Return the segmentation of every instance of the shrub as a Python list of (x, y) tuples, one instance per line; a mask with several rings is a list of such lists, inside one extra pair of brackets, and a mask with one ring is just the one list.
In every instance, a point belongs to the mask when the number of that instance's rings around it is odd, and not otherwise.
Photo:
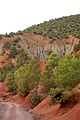
[(15, 57), (17, 54), (17, 50), (15, 46), (12, 46), (10, 49), (10, 56), (11, 58), (15, 58)]
[(49, 93), (52, 97), (52, 102), (55, 103), (61, 103), (62, 104), (68, 101), (72, 94), (70, 92), (66, 91), (65, 92), (63, 88), (51, 88)]
[(5, 80), (6, 76), (6, 75), (8, 72), (12, 72), (14, 69), (13, 65), (12, 64), (10, 60), (3, 68), (0, 68), (0, 80), (1, 82)]
[(80, 49), (80, 44), (78, 44), (74, 46), (74, 51), (78, 52)]
[(2, 68), (1, 70), (0, 68), (0, 82), (3, 82), (5, 79), (5, 73)]
[(23, 50), (25, 49), (20, 48), (18, 51), (18, 56), (19, 54), (17, 61), (17, 67), (19, 67), (25, 64), (29, 61), (29, 57), (28, 54)]
[(29, 93), (28, 82), (28, 77), (27, 77), (29, 74), (27, 70), (28, 68), (27, 69), (28, 65), (27, 64), (21, 67), (17, 70), (14, 72), (15, 82), (17, 87), (17, 91), (21, 96), (25, 96)]
[(42, 99), (40, 98), (42, 97), (36, 94), (31, 96), (30, 96), (29, 100), (30, 98), (30, 103), (31, 103), (36, 106), (37, 105), (41, 102)]
[(31, 61), (27, 64), (25, 64), (22, 66), (17, 70), (16, 70), (14, 74), (16, 82), (17, 88), (18, 93), (23, 96), (26, 96), (28, 94), (29, 90), (33, 89), (35, 87), (36, 89), (38, 82), (39, 84), (40, 76), (40, 72), (38, 62), (39, 61), (33, 60)]
[(68, 101), (70, 97), (75, 93), (73, 91), (72, 93), (72, 88), (79, 83), (80, 83), (80, 59), (78, 58), (73, 57), (69, 55), (68, 55), (64, 57), (63, 60), (60, 61), (58, 65), (59, 66), (56, 66), (53, 70), (54, 73), (53, 73), (55, 77), (56, 86), (58, 87), (54, 88), (51, 88), (49, 94), (50, 92), (50, 94), (52, 97), (52, 101), (55, 103), (60, 103), (62, 104)]
[(47, 92), (48, 93), (51, 87), (55, 87), (56, 85), (54, 80), (53, 69), (53, 67), (54, 69), (56, 65), (57, 66), (59, 61), (59, 57), (58, 54), (56, 54), (50, 53), (52, 54), (48, 57), (47, 62), (42, 75), (41, 81), (44, 87), (44, 92)]
[(30, 71), (29, 76), (29, 80), (33, 83), (32, 88), (32, 89), (37, 87), (38, 84), (40, 80), (40, 72), (39, 63), (37, 59), (35, 58), (29, 62), (28, 69)]
[(29, 91), (29, 87), (28, 86), (27, 81), (22, 79), (21, 81), (20, 78), (18, 82), (17, 80), (17, 91), (22, 97), (26, 97), (24, 96), (28, 95)]
[(11, 37), (15, 35), (15, 33), (14, 32), (10, 32), (9, 35)]
[(55, 66), (57, 67), (53, 70), (57, 84), (59, 87), (66, 88), (71, 88), (77, 84), (80, 83), (80, 57), (79, 59), (71, 56), (65, 56), (63, 60), (60, 61), (58, 66)]
[(5, 42), (2, 48), (3, 49), (10, 49), (11, 45), (12, 44), (8, 41), (6, 42)]
[(7, 83), (9, 92), (15, 92), (16, 91), (16, 87), (14, 78), (13, 73), (9, 72), (6, 74), (6, 77), (5, 82)]
[(17, 38), (13, 41), (16, 43), (17, 43), (21, 40), (20, 36), (19, 38)]

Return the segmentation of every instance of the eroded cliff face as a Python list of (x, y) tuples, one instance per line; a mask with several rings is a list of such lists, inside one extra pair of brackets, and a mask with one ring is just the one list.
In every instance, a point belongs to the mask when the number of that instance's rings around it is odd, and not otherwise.
[[(10, 37), (8, 36), (0, 36), (0, 53), (2, 53), (2, 47), (6, 41), (15, 41), (16, 39), (20, 39), (18, 43), (16, 43), (16, 45), (21, 46), (30, 57), (38, 56), (36, 57), (40, 58), (38, 59), (44, 61), (46, 55), (48, 55), (50, 51), (55, 53), (57, 52), (61, 57), (65, 54), (71, 54), (73, 51), (75, 44), (80, 44), (80, 39), (79, 39), (75, 37), (70, 35), (67, 39), (61, 39), (53, 38), (51, 39), (47, 37), (42, 37), (44, 36), (28, 33), (23, 33), (21, 34), (17, 34)], [(7, 50), (7, 52), (5, 51), (6, 54), (5, 55), (0, 57), (0, 65), (1, 67), (6, 63), (9, 58), (8, 54), (7, 56), (8, 52)]]
[[(24, 33), (22, 34), (18, 34), (14, 35), (11, 37), (1, 36), (0, 39), (0, 48), (2, 48), (2, 45), (7, 41), (13, 41), (17, 38), (20, 38), (20, 40), (18, 44), (19, 44), (28, 52), (32, 52), (32, 53), (36, 51), (37, 49), (46, 50), (44, 51), (50, 50), (54, 51), (54, 52), (65, 49), (64, 47), (66, 46), (67, 47), (68, 46), (73, 47), (74, 45), (79, 43), (80, 41), (80, 39), (79, 39), (75, 37), (70, 35), (67, 39), (59, 39), (55, 38), (51, 39), (47, 37), (44, 37), (40, 35), (28, 33)], [(70, 48), (69, 48), (70, 50), (72, 49)]]

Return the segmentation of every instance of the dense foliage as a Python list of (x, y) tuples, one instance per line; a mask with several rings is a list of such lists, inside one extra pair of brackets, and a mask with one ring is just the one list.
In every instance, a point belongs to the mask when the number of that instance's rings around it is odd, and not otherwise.
[(74, 86), (80, 82), (80, 59), (70, 56), (65, 56), (64, 59), (59, 62), (59, 64), (53, 71), (56, 78), (56, 80), (59, 86), (64, 88), (68, 88), (69, 87), (70, 88)]
[(6, 66), (5, 66), (2, 68), (0, 68), (0, 80), (2, 83), (5, 79), (8, 72), (10, 72), (14, 71), (14, 68), (10, 60), (9, 62), (7, 62)]
[[(16, 92), (22, 96), (26, 96), (30, 91), (34, 89), (34, 95), (30, 96), (30, 102), (35, 105), (36, 105), (41, 102), (42, 98), (37, 93), (37, 85), (40, 83), (42, 83), (44, 89), (43, 93), (45, 95), (44, 93), (49, 94), (52, 96), (52, 102), (57, 103), (62, 103), (60, 104), (67, 102), (72, 95), (73, 94), (72, 91), (73, 87), (79, 83), (80, 83), (80, 58), (78, 57), (73, 57), (70, 55), (66, 55), (62, 57), (64, 58), (60, 58), (58, 54), (50, 53), (53, 51), (49, 51), (50, 54), (49, 55), (46, 60), (46, 64), (43, 73), (40, 73), (39, 62), (36, 58), (29, 58), (27, 51), (23, 48), (17, 43), (22, 39), (18, 38), (12, 41), (5, 42), (2, 48), (3, 53), (5, 53), (6, 49), (10, 54), (10, 59), (14, 58), (15, 59), (16, 58), (14, 66), (10, 60), (3, 68), (0, 68), (0, 79), (1, 83), (4, 79), (7, 84), (10, 92)], [(80, 15), (72, 15), (72, 16), (60, 18), (53, 20), (53, 19), (48, 22), (40, 23), (42, 24), (35, 25), (31, 27), (26, 29), (25, 32), (28, 32), (37, 34), (45, 36), (48, 36), (49, 38), (53, 38), (55, 37), (60, 39), (64, 39), (68, 37), (69, 35), (73, 35), (79, 38), (80, 38)], [(80, 51), (80, 44), (74, 46), (74, 52), (76, 52)], [(15, 33), (10, 33), (9, 36), (13, 36), (14, 34)], [(25, 31), (18, 32), (21, 34)]]
[(71, 96), (72, 95), (70, 91), (66, 91), (62, 88), (57, 88), (59, 87), (55, 88), (51, 88), (49, 93), (52, 97), (52, 102), (55, 103), (61, 103), (62, 104), (68, 101)]
[(60, 103), (62, 104), (68, 101), (70, 97), (75, 93), (73, 92), (72, 91), (73, 87), (78, 84), (80, 83), (80, 58), (76, 58), (69, 55), (68, 56), (64, 56), (63, 60), (61, 60), (58, 64), (58, 66), (57, 66), (53, 69), (53, 73), (55, 77), (56, 87), (57, 88), (51, 88), (49, 94), (50, 92), (50, 94), (52, 97), (52, 101), (56, 103)]
[(39, 68), (38, 61), (34, 59), (35, 60), (31, 60), (28, 64), (25, 64), (19, 68), (19, 69), (14, 72), (16, 87), (17, 85), (17, 91), (20, 95), (25, 96), (30, 92), (28, 91), (36, 87), (39, 82), (40, 78), (40, 72)]
[(19, 67), (27, 63), (28, 63), (28, 62), (30, 59), (28, 55), (25, 51), (24, 49), (20, 48), (19, 47), (18, 53), (17, 66), (18, 67)]
[(13, 43), (15, 42), (11, 42), (7, 41), (8, 42), (5, 42), (2, 48), (3, 54), (5, 53), (5, 50), (8, 50), (11, 58), (15, 58), (17, 54), (17, 49), (16, 44)]
[(12, 72), (8, 72), (6, 75), (5, 83), (6, 82), (7, 83), (9, 92), (16, 92), (16, 86), (14, 76)]
[(42, 35), (45, 36), (47, 36), (51, 38), (56, 37), (62, 39), (63, 37), (63, 39), (68, 37), (69, 35), (73, 35), (79, 38), (80, 38), (80, 14), (78, 15), (71, 15), (73, 16), (64, 17), (56, 19), (49, 20), (48, 22), (44, 21), (46, 22), (36, 25), (35, 25), (31, 27), (26, 29), (26, 32), (29, 32)]
[(44, 91), (48, 93), (51, 87), (57, 86), (55, 84), (53, 72), (53, 67), (54, 69), (56, 65), (57, 67), (59, 60), (59, 55), (57, 54), (51, 53), (49, 57), (47, 59), (46, 65), (43, 72), (41, 80), (42, 84), (44, 87)]

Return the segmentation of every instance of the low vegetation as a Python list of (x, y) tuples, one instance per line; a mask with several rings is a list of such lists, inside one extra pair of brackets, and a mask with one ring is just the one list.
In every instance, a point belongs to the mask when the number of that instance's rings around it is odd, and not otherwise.
[(50, 38), (54, 38), (55, 37), (61, 39), (67, 38), (69, 35), (72, 35), (77, 37), (80, 38), (80, 33), (79, 35), (80, 31), (80, 14), (78, 15), (72, 15), (67, 17), (57, 18), (59, 19), (54, 19), (47, 21), (46, 21), (43, 23), (37, 25), (33, 25), (32, 27), (26, 29), (26, 33), (27, 32), (33, 33), (45, 36), (48, 36)]
[[(34, 88), (36, 88), (39, 82), (40, 78), (40, 72), (38, 62), (35, 58), (34, 60), (32, 60), (27, 64), (25, 64), (16, 70), (16, 68), (13, 73), (9, 72), (11, 73), (7, 73), (6, 78), (6, 83), (8, 84), (9, 90), (10, 91), (15, 91), (16, 90), (16, 92), (20, 94), (20, 95), (24, 97), (25, 96), (29, 93), (29, 91), (33, 89)], [(16, 88), (15, 87), (16, 85)]]
[(53, 73), (55, 77), (56, 87), (57, 88), (51, 88), (50, 91), (50, 95), (52, 95), (52, 101), (56, 103), (63, 103), (69, 100), (69, 98), (75, 93), (73, 92), (72, 91), (73, 87), (78, 84), (80, 83), (80, 58), (76, 58), (69, 55), (70, 56), (65, 56), (63, 60), (62, 60), (58, 63), (58, 67), (57, 65), (53, 70)]
[(51, 53), (49, 57), (47, 59), (47, 64), (46, 64), (41, 78), (41, 82), (44, 87), (44, 92), (48, 93), (51, 87), (55, 87), (56, 86), (55, 82), (54, 78), (55, 80), (53, 73), (53, 67), (54, 69), (56, 65), (57, 67), (59, 60), (59, 55), (57, 54)]
[(30, 97), (29, 99), (31, 104), (36, 106), (37, 105), (41, 102), (42, 99), (40, 95), (36, 94), (35, 94), (31, 96)]
[[(33, 95), (31, 96), (30, 97), (30, 102), (35, 105), (39, 104), (41, 101), (43, 96), (38, 95), (37, 89), (39, 89), (37, 87), (39, 84), (42, 85), (44, 90), (43, 91), (42, 95), (44, 94), (44, 97), (48, 95), (51, 95), (52, 99), (52, 103), (58, 103), (62, 104), (68, 102), (74, 93), (73, 90), (74, 86), (75, 86), (80, 83), (80, 58), (75, 56), (74, 54), (74, 58), (72, 55), (65, 55), (61, 58), (58, 54), (55, 53), (55, 55), (52, 51), (48, 51), (48, 56), (46, 59), (46, 64), (43, 71), (44, 72), (40, 71), (40, 66), (39, 62), (40, 62), (34, 55), (34, 58), (30, 58), (28, 55), (27, 51), (19, 44), (19, 42), (21, 40), (19, 37), (14, 40), (5, 42), (2, 48), (2, 55), (7, 52), (6, 51), (9, 53), (9, 59), (7, 63), (1, 68), (0, 69), (0, 82), (1, 82), (5, 81), (8, 86), (10, 92), (18, 93), (19, 94), (24, 97), (29, 94), (31, 90), (35, 91)], [(80, 38), (80, 15), (72, 15), (74, 16), (65, 17), (53, 20), (48, 21), (50, 22), (45, 22), (38, 25), (35, 25), (31, 27), (26, 29), (25, 32), (28, 32), (37, 34), (45, 36), (48, 36), (49, 38), (53, 38), (55, 37), (60, 39), (64, 39), (68, 37), (69, 35), (73, 35), (79, 38)], [(80, 44), (74, 46), (74, 51), (72, 52), (76, 52), (76, 53), (80, 51)], [(9, 36), (6, 34), (7, 37), (12, 36), (14, 36), (15, 33), (10, 33)], [(19, 31), (16, 35), (21, 34), (22, 36), (23, 31)], [(14, 63), (10, 60), (15, 60), (15, 63)], [(31, 46), (27, 46), (29, 50), (30, 47)]]
[(54, 70), (53, 70), (56, 80), (57, 84), (61, 87), (66, 88), (72, 88), (73, 87), (80, 82), (80, 57), (79, 59), (71, 56), (65, 56), (63, 60), (60, 61), (57, 67), (56, 66)]
[(52, 103), (59, 103), (64, 104), (62, 103), (68, 102), (69, 98), (72, 96), (71, 91), (65, 91), (65, 89), (57, 87), (55, 88), (51, 88), (49, 92), (49, 93), (52, 97)]
[[(40, 73), (39, 62), (36, 58), (30, 59), (29, 60), (27, 63), (21, 64), (21, 66), (16, 66), (14, 67), (11, 62), (7, 63), (5, 67), (6, 68), (1, 69), (0, 72), (0, 81), (6, 80), (5, 81), (7, 84), (10, 92), (14, 92), (19, 94), (24, 97), (28, 94), (29, 94), (30, 90), (32, 90), (35, 88), (36, 93), (32, 96), (30, 96), (30, 100), (32, 104), (36, 105), (40, 102), (41, 102), (42, 97), (41, 96), (37, 94), (37, 86), (40, 82), (43, 86), (44, 88), (44, 94), (48, 95), (49, 93), (52, 97), (52, 102), (55, 103), (60, 103), (62, 104), (70, 100), (68, 99), (74, 94), (72, 91), (73, 87), (78, 84), (80, 83), (80, 58), (74, 57), (70, 55), (65, 55), (63, 59), (59, 58), (59, 55), (57, 54), (51, 53), (46, 60), (46, 64), (44, 70), (42, 74)], [(23, 58), (26, 60), (28, 59), (26, 55), (25, 57), (25, 53), (22, 52), (21, 54), (22, 58)]]

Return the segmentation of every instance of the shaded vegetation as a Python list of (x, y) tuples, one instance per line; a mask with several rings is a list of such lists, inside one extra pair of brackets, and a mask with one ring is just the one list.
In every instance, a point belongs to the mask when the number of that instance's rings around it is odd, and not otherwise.
[(47, 59), (45, 68), (44, 69), (41, 79), (42, 84), (44, 87), (44, 92), (48, 93), (51, 87), (55, 87), (56, 85), (55, 84), (53, 72), (53, 67), (54, 69), (56, 65), (57, 67), (59, 60), (59, 55), (57, 54), (51, 53)]
[(68, 102), (68, 101), (72, 94), (71, 95), (71, 91), (66, 91), (62, 88), (60, 88), (56, 87), (58, 88), (51, 88), (49, 93), (52, 97), (52, 102), (55, 103), (59, 103), (64, 104), (62, 103)]
[(42, 99), (40, 95), (36, 94), (29, 97), (29, 99), (31, 104), (36, 106), (37, 105), (41, 102)]
[(80, 51), (80, 44), (78, 44), (74, 46), (74, 51), (76, 52)]

